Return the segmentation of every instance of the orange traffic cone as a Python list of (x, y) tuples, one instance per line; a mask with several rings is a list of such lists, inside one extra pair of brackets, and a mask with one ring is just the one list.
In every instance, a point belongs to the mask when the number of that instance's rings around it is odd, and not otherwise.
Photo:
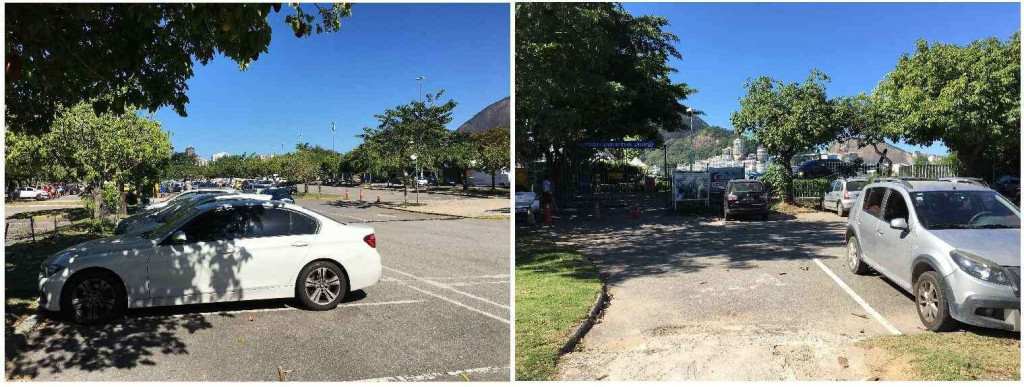
[(381, 202), (381, 198), (379, 189), (377, 190), (376, 199), (376, 203), (380, 203)]
[(349, 191), (346, 187), (344, 199), (346, 201), (350, 200), (349, 199)]
[(593, 216), (595, 220), (601, 220), (602, 218), (600, 212), (600, 210), (599, 203), (595, 201), (594, 206), (594, 211)]
[(359, 202), (363, 202), (364, 201), (363, 196), (363, 190), (361, 186), (360, 185), (359, 192)]

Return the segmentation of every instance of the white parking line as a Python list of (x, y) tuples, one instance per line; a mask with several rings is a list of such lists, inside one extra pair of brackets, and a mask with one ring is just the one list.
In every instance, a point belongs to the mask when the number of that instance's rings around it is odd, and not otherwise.
[(509, 284), (509, 281), (505, 280), (507, 281), (490, 281), (470, 282), (448, 283), (448, 285), (457, 287), (460, 286), (468, 286), (486, 284)]
[(877, 321), (887, 329), (891, 334), (898, 335), (903, 333), (890, 323), (865, 301), (817, 258), (813, 259), (813, 260), (821, 270), (822, 270), (830, 277), (868, 313)]
[(437, 372), (411, 376), (396, 376), (359, 380), (356, 382), (408, 382), (425, 381), (447, 376), (464, 376), (468, 381), (468, 376), (477, 373), (494, 372), (503, 371), (509, 369), (508, 365), (499, 367), (486, 367), (446, 372)]
[[(289, 310), (300, 310), (300, 309), (288, 306), (277, 308), (268, 308), (244, 310), (208, 312), (196, 313), (182, 313), (182, 315), (188, 315), (195, 314), (201, 315), (232, 314), (255, 313)], [(397, 301), (371, 302), (363, 303), (355, 303), (339, 304), (337, 308), (344, 308), (366, 306), (379, 306), (384, 305), (407, 304), (423, 302), (425, 300), (399, 300)]]
[(431, 285), (452, 291), (452, 292), (497, 306), (505, 309), (509, 309), (509, 306), (499, 303), (456, 289), (452, 286), (447, 285), (442, 283), (419, 277), (394, 269), (385, 266), (384, 268), (412, 278)]
[(508, 278), (511, 276), (508, 274), (495, 274), (491, 275), (487, 275), (465, 276), (461, 276), (439, 277), (422, 277), (420, 278), (435, 280), (460, 279), (489, 279), (504, 278)]
[(451, 299), (416, 287), (404, 282), (397, 282), (400, 284), (409, 288), (423, 293), (443, 300), (456, 305), (502, 322), (506, 324), (510, 324), (510, 320), (489, 313), (469, 306), (459, 302)]

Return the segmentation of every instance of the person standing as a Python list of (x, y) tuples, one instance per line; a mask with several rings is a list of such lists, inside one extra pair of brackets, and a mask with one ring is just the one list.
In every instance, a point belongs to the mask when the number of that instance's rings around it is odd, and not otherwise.
[(557, 206), (555, 203), (553, 193), (553, 183), (546, 177), (542, 182), (542, 199), (544, 200), (544, 204), (549, 204), (552, 212), (557, 212)]

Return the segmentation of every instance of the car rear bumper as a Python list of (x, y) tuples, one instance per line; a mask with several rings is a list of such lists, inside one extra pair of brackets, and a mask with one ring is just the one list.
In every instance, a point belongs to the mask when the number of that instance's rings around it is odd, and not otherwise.
[(730, 215), (737, 215), (760, 214), (765, 214), (768, 212), (768, 208), (767, 204), (754, 204), (748, 205), (728, 204), (728, 211)]

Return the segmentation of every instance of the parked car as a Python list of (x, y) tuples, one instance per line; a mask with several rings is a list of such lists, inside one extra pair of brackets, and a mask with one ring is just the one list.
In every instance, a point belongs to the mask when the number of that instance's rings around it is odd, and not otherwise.
[(43, 262), (39, 276), (40, 306), (46, 310), (62, 312), (75, 322), (85, 324), (100, 323), (117, 317), (128, 308), (294, 297), (310, 310), (333, 310), (348, 292), (365, 288), (379, 282), (382, 269), (373, 228), (363, 225), (346, 225), (293, 204), (245, 199), (232, 201), (219, 201), (195, 207), (153, 230), (138, 236), (118, 236), (85, 242), (64, 250)]
[(34, 199), (38, 201), (46, 200), (51, 198), (50, 194), (44, 190), (32, 187), (20, 187), (16, 193), (16, 199)]
[(147, 212), (152, 212), (168, 206), (180, 200), (186, 199), (193, 196), (202, 194), (217, 193), (227, 194), (232, 193), (236, 193), (239, 191), (229, 188), (201, 188), (195, 190), (184, 192), (163, 201), (146, 205), (141, 208), (140, 213)]
[(515, 194), (515, 216), (529, 216), (529, 214), (538, 214), (540, 205), (539, 200), (539, 196), (536, 192), (530, 191), (525, 191), (521, 192), (517, 191)]
[(737, 215), (753, 215), (758, 216), (762, 219), (767, 219), (768, 215), (768, 208), (766, 187), (763, 182), (757, 180), (741, 179), (736, 179), (728, 182), (723, 193), (723, 211), (725, 220), (730, 220)]
[(287, 203), (294, 203), (294, 199), (291, 194), (287, 189), (283, 188), (270, 188), (263, 190), (262, 194), (270, 196), (270, 200), (280, 200)]
[(862, 189), (870, 182), (866, 179), (862, 178), (840, 178), (833, 181), (828, 190), (824, 193), (821, 204), (822, 209), (828, 208), (836, 212), (840, 216), (846, 216), (851, 208), (860, 196)]
[(1019, 176), (1011, 175), (1004, 175), (997, 180), (994, 187), (996, 191), (1002, 194), (1013, 201), (1019, 206), (1020, 196), (1020, 180)]
[(870, 183), (851, 213), (846, 230), (847, 266), (855, 274), (864, 274), (872, 268), (913, 295), (920, 320), (930, 331), (946, 331), (955, 328), (958, 322), (984, 327), (1020, 331), (1020, 212), (1014, 205), (990, 188), (970, 183), (932, 180)]
[(795, 171), (795, 177), (808, 179), (829, 177), (838, 175), (841, 176), (851, 176), (854, 172), (854, 164), (845, 161), (829, 159), (817, 159), (807, 161), (800, 165)]
[(115, 228), (115, 235), (137, 235), (158, 227), (169, 219), (173, 218), (175, 213), (186, 211), (190, 208), (217, 200), (249, 199), (258, 200), (270, 200), (272, 196), (266, 195), (252, 194), (207, 192), (196, 195), (191, 195), (169, 206), (154, 212), (136, 214), (125, 219), (119, 222)]

